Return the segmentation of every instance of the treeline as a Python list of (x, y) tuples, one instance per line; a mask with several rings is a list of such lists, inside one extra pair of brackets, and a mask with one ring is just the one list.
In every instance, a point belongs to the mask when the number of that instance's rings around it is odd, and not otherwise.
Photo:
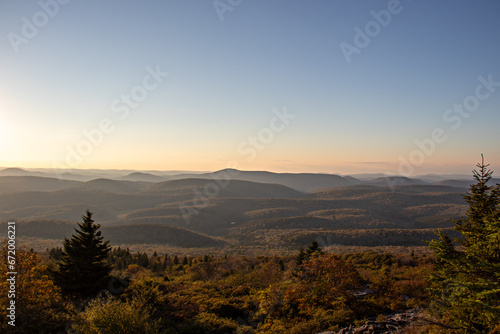
[[(291, 244), (300, 245), (306, 244), (316, 240), (320, 241), (324, 245), (362, 246), (370, 247), (385, 246), (405, 246), (409, 247), (416, 246), (425, 246), (429, 241), (439, 239), (435, 229), (369, 229), (365, 230), (353, 229), (348, 230), (326, 231), (304, 231), (288, 237), (287, 241)], [(459, 234), (450, 228), (444, 228), (440, 230), (451, 237), (459, 237)]]
[[(178, 269), (182, 270), (184, 266), (190, 266), (194, 263), (209, 261), (210, 257), (211, 256), (207, 255), (201, 257), (197, 256), (179, 256), (175, 255), (171, 256), (167, 255), (158, 255), (156, 250), (150, 257), (147, 252), (141, 252), (131, 253), (129, 248), (116, 247), (116, 248), (111, 249), (106, 260), (107, 263), (117, 270), (124, 270), (133, 265), (139, 266), (144, 269), (148, 269), (155, 273), (162, 273), (168, 268), (172, 269), (173, 266), (182, 265)], [(60, 262), (63, 250), (61, 247), (56, 247), (49, 250), (48, 249), (49, 259)]]

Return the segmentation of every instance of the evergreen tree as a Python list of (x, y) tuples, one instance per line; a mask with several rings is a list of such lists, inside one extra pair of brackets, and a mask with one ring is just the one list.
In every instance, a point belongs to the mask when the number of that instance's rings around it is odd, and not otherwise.
[(55, 247), (57, 248), (52, 248), (49, 253), (49, 258), (53, 259), (57, 261), (60, 260), (62, 253), (62, 249), (59, 247)]
[(306, 251), (308, 258), (313, 254), (320, 254), (318, 255), (324, 254), (324, 253), (319, 245), (319, 244), (315, 239)]
[(281, 271), (284, 271), (285, 269), (285, 265), (282, 259), (280, 258), (279, 258), (277, 263)]
[(431, 291), (435, 299), (435, 311), (456, 328), (465, 333), (487, 333), (500, 330), (500, 185), (492, 186), (487, 184), (493, 174), (484, 163), (484, 158), (481, 164), (477, 164), (478, 170), (473, 171), (474, 179), (478, 182), (470, 186), (470, 190), (464, 197), (469, 206), (464, 219), (455, 222), (454, 230), (461, 234), (461, 238), (453, 240), (439, 231), (439, 240), (432, 241), (429, 245), (436, 257), (436, 266), (430, 277), (431, 285)]
[(299, 253), (296, 257), (295, 262), (297, 266), (300, 266), (306, 258), (306, 254), (303, 247), (301, 245), (299, 252)]
[(138, 252), (137, 255), (137, 264), (145, 268), (148, 268), (150, 264), (150, 262), (148, 256), (146, 252), (142, 253)]
[(109, 241), (103, 241), (103, 237), (100, 230), (99, 232), (100, 224), (94, 224), (91, 211), (87, 210), (82, 223), (78, 223), (79, 229), (75, 228), (76, 233), (72, 235), (71, 239), (64, 238), (63, 249), (57, 270), (53, 272), (55, 283), (61, 287), (63, 293), (71, 295), (75, 295), (83, 297), (97, 293), (100, 289), (105, 288), (111, 269), (110, 265), (105, 261), (110, 251)]
[(299, 252), (300, 253), (296, 256), (295, 261), (296, 265), (299, 266), (305, 261), (310, 259), (313, 254), (316, 255), (320, 255), (325, 254), (319, 245), (319, 244), (315, 239), (310, 246), (304, 252), (304, 249), (301, 245)]
[(151, 268), (151, 270), (155, 273), (161, 273), (163, 271), (161, 262), (157, 260), (156, 260), (152, 263)]
[(170, 261), (169, 257), (167, 256), (169, 255), (165, 255), (164, 257), (163, 264), (163, 271), (166, 270)]

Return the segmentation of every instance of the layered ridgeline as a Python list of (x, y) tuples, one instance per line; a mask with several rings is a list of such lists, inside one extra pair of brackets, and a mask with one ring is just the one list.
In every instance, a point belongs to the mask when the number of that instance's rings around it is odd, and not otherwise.
[(19, 223), (19, 236), (59, 239), (72, 233), (74, 224), (85, 210), (90, 209), (112, 243), (119, 244), (147, 243), (191, 247), (222, 247), (230, 245), (264, 246), (269, 243), (281, 247), (295, 247), (317, 238), (324, 245), (420, 245), (434, 236), (433, 229), (451, 227), (450, 219), (462, 216), (466, 208), (462, 196), (471, 182), (466, 179), (416, 178), (368, 176), (358, 178), (327, 174), (297, 174), (225, 170), (213, 173), (185, 174), (166, 174), (138, 173), (116, 174), (84, 181), (43, 176), (39, 173), (14, 169), (0, 170), (0, 221), (15, 220)]

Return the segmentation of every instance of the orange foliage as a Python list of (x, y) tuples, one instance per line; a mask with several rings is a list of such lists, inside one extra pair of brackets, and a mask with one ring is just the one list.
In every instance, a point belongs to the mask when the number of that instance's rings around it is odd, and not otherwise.
[(362, 289), (362, 280), (359, 274), (351, 264), (343, 260), (339, 256), (332, 254), (326, 254), (313, 257), (301, 265), (296, 274), (296, 283), (286, 290), (284, 298), (285, 309), (288, 309), (290, 315), (296, 312), (306, 317), (312, 317), (318, 308), (336, 310), (349, 309), (352, 303), (355, 299), (355, 293)]
[[(16, 249), (14, 253), (9, 253), (5, 242), (1, 248), (0, 274), (0, 305), (10, 305), (11, 300), (15, 301), (15, 321), (16, 327), (28, 328), (29, 324), (33, 324), (37, 322), (57, 322), (55, 314), (50, 313), (50, 309), (62, 301), (57, 288), (47, 274), (47, 267), (41, 264), (37, 254), (26, 250)], [(15, 258), (14, 270), (8, 267), (7, 259), (9, 254)], [(6, 307), (0, 308), (0, 317), (6, 320)], [(15, 289), (13, 289), (7, 279), (15, 277)], [(15, 290), (15, 298), (9, 298), (9, 293), (12, 295), (13, 290)], [(7, 273), (16, 271), (16, 275)], [(1, 326), (6, 325), (4, 320)]]

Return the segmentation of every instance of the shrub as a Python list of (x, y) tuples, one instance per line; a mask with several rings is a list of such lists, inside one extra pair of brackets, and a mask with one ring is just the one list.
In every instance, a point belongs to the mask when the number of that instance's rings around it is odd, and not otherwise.
[(73, 333), (92, 334), (153, 334), (158, 333), (159, 326), (158, 321), (154, 321), (150, 315), (150, 309), (132, 302), (124, 302), (111, 297), (108, 299), (98, 298), (89, 303), (83, 312), (78, 314), (71, 328)]

